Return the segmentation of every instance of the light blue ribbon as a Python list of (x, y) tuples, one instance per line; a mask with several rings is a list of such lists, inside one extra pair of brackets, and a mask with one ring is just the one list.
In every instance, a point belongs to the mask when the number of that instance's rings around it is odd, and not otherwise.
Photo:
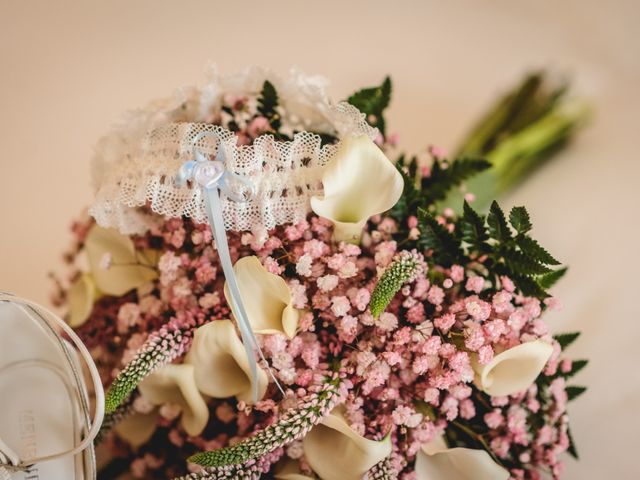
[[(180, 168), (176, 181), (177, 186), (183, 186), (189, 180), (194, 181), (202, 187), (204, 195), (206, 213), (215, 240), (220, 261), (230, 294), (229, 300), (237, 322), (250, 367), (252, 387), (252, 395), (254, 403), (258, 401), (258, 390), (257, 367), (255, 353), (256, 349), (267, 367), (269, 373), (279, 390), (284, 394), (283, 390), (266, 360), (249, 322), (232, 264), (224, 222), (220, 192), (233, 201), (238, 202), (246, 202), (255, 194), (254, 188), (249, 179), (236, 174), (226, 169), (224, 147), (215, 133), (206, 131), (198, 134), (193, 141), (194, 159), (185, 162)], [(209, 137), (215, 139), (219, 144), (215, 160), (210, 160), (207, 155), (199, 151), (197, 145), (202, 139)], [(240, 189), (238, 194), (232, 189), (231, 182), (235, 182)]]

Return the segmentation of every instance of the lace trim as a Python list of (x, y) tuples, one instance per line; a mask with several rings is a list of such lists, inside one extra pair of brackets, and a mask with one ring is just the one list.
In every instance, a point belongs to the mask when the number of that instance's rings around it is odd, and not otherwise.
[[(120, 159), (103, 174), (90, 213), (102, 227), (115, 227), (125, 234), (142, 233), (150, 226), (150, 219), (135, 208), (148, 204), (153, 212), (172, 217), (188, 216), (199, 222), (206, 222), (203, 196), (199, 186), (189, 184), (183, 187), (175, 186), (175, 176), (182, 163), (193, 156), (193, 139), (203, 131), (211, 132), (216, 139), (204, 138), (196, 147), (201, 151), (215, 156), (219, 145), (226, 150), (226, 168), (251, 180), (255, 188), (255, 195), (246, 203), (237, 203), (223, 197), (222, 202), (225, 228), (237, 231), (270, 229), (278, 225), (300, 221), (310, 212), (310, 197), (323, 194), (321, 181), (323, 169), (337, 149), (337, 144), (321, 146), (321, 136), (306, 132), (296, 134), (290, 142), (276, 141), (270, 134), (259, 137), (250, 146), (238, 146), (235, 134), (218, 126), (199, 123), (169, 123), (148, 131), (138, 143), (124, 141)], [(373, 139), (378, 131), (368, 125), (359, 111), (349, 104), (341, 103), (331, 109), (335, 127), (342, 137), (366, 135)]]

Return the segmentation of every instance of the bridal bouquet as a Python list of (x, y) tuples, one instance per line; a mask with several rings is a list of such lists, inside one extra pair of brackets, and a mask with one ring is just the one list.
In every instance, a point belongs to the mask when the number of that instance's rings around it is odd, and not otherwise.
[(543, 76), (536, 73), (500, 102), (469, 136), (454, 160), (434, 146), (412, 157), (398, 153), (396, 136), (388, 133), (384, 115), (391, 93), (391, 82), (358, 91), (345, 102), (334, 104), (327, 97), (323, 80), (293, 72), (284, 78), (256, 68), (229, 77), (213, 71), (205, 87), (181, 89), (172, 97), (128, 114), (98, 145), (93, 167), (96, 196), (87, 216), (73, 224), (74, 244), (66, 256), (72, 271), (58, 282), (57, 302), (68, 307), (68, 321), (91, 350), (107, 390), (107, 416), (100, 435), (102, 478), (276, 479), (538, 479), (543, 471), (560, 478), (563, 452), (577, 456), (568, 425), (567, 403), (585, 390), (567, 383), (587, 362), (564, 358), (564, 350), (579, 334), (552, 335), (542, 315), (559, 304), (547, 291), (566, 271), (532, 236), (531, 219), (525, 207), (503, 208), (486, 200), (507, 190), (569, 139), (582, 117), (559, 89), (550, 89)]

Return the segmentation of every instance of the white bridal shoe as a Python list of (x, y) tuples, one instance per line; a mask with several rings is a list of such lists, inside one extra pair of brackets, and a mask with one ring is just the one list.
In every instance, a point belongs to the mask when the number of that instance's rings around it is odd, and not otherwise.
[[(86, 347), (69, 326), (53, 313), (34, 303), (0, 291), (0, 480), (87, 480), (96, 478), (93, 441), (100, 428), (104, 413), (104, 394), (98, 372)], [(79, 358), (85, 362), (92, 380), (95, 397), (95, 412), (91, 419), (88, 395)]]

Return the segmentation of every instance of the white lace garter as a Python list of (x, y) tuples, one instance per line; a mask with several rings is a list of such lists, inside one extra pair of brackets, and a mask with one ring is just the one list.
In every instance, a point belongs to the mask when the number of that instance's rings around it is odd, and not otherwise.
[[(295, 134), (292, 141), (277, 141), (270, 135), (261, 135), (251, 145), (239, 146), (235, 133), (205, 121), (225, 93), (257, 93), (267, 77), (278, 91), (283, 109), (283, 124), (295, 130), (310, 129), (319, 133), (328, 133), (341, 138), (364, 135), (375, 138), (377, 130), (369, 126), (360, 112), (348, 103), (330, 104), (322, 82), (316, 77), (308, 77), (293, 71), (289, 77), (283, 79), (264, 70), (253, 68), (232, 76), (221, 76), (215, 71), (206, 87), (183, 89), (173, 98), (128, 114), (125, 121), (99, 142), (92, 167), (96, 197), (89, 211), (101, 226), (118, 228), (124, 234), (144, 233), (153, 220), (138, 207), (148, 204), (154, 213), (171, 217), (189, 216), (198, 222), (207, 222), (202, 188), (190, 182), (182, 187), (176, 186), (175, 178), (182, 164), (193, 157), (195, 148), (201, 152), (214, 156), (220, 147), (224, 148), (227, 170), (248, 179), (253, 185), (254, 193), (247, 202), (236, 202), (222, 196), (222, 208), (225, 228), (237, 231), (255, 231), (301, 220), (310, 212), (310, 197), (323, 193), (321, 181), (323, 169), (337, 149), (337, 145), (321, 145), (321, 136), (305, 131)], [(211, 133), (194, 144), (194, 139), (204, 131)]]

